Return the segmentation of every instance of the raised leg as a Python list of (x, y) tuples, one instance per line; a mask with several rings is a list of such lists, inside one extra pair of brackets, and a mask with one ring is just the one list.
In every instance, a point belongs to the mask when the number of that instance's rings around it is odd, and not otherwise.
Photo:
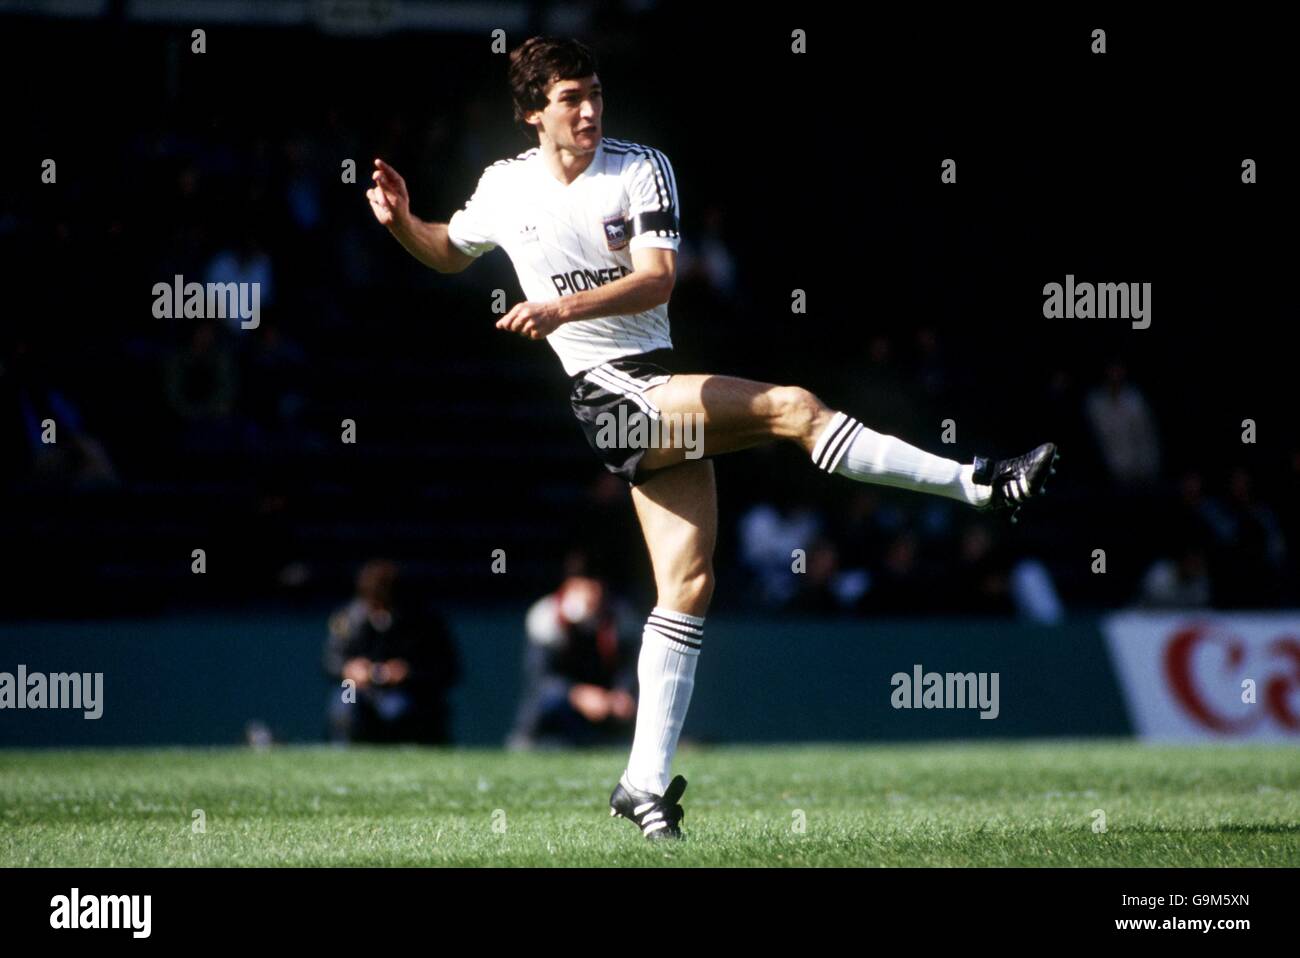
[(929, 453), (896, 437), (876, 432), (851, 416), (830, 409), (808, 390), (795, 386), (779, 386), (732, 377), (708, 375), (675, 375), (667, 382), (647, 390), (643, 396), (658, 407), (663, 423), (685, 423), (687, 417), (700, 426), (691, 443), (673, 440), (675, 430), (644, 453), (640, 468), (649, 472), (688, 460), (696, 450), (707, 456), (743, 449), (773, 440), (793, 441), (801, 446), (819, 469), (858, 481), (895, 487), (942, 496), (982, 508), (990, 502), (993, 490), (975, 480), (975, 466)]
[[(811, 453), (817, 437), (830, 422), (833, 412), (808, 390), (795, 386), (781, 386), (728, 376), (691, 374), (673, 376), (668, 382), (645, 391), (645, 398), (656, 405), (665, 417), (700, 415), (704, 454), (711, 455), (740, 450), (776, 440), (795, 441)], [(642, 468), (648, 470), (660, 469), (687, 460), (687, 451), (679, 441), (666, 448), (651, 448), (643, 457)]]

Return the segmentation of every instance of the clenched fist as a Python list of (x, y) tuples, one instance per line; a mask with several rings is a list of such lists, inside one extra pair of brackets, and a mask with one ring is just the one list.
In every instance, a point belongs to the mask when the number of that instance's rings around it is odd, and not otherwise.
[(535, 340), (544, 338), (563, 323), (558, 302), (536, 302), (528, 301), (517, 304), (495, 324), (498, 329), (517, 333)]

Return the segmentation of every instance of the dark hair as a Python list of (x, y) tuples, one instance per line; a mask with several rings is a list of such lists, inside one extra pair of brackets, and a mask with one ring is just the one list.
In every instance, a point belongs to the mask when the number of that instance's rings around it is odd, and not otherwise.
[(512, 95), (515, 120), (530, 137), (537, 131), (523, 119), (527, 113), (544, 108), (548, 103), (547, 92), (554, 83), (563, 80), (584, 78), (598, 72), (595, 54), (585, 45), (578, 40), (539, 36), (529, 38), (510, 54), (509, 81)]
[(357, 596), (371, 603), (391, 610), (396, 603), (397, 586), (400, 573), (398, 565), (394, 561), (383, 559), (373, 559), (366, 562), (359, 571), (356, 586)]

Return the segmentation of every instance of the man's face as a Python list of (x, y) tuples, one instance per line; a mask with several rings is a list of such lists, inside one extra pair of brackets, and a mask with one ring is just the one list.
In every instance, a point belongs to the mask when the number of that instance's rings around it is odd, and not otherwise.
[(543, 138), (549, 138), (556, 148), (581, 155), (593, 152), (600, 142), (602, 131), (603, 95), (598, 75), (594, 74), (585, 78), (556, 81), (548, 90), (548, 103), (544, 109), (529, 113), (526, 118), (530, 122), (538, 124)]

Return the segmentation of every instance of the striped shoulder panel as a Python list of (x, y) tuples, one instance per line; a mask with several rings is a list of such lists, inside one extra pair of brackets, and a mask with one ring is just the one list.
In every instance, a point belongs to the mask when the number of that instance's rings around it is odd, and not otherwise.
[(535, 147), (518, 154), (514, 157), (506, 158), (496, 161), (490, 166), (495, 167), (503, 167), (520, 161), (524, 161), (532, 158), (540, 152), (540, 147)]
[(622, 150), (650, 151), (652, 148), (645, 145), (621, 139), (606, 136), (603, 138), (607, 151)]
[[(613, 156), (643, 156), (648, 158), (654, 171), (661, 205), (664, 212), (675, 213), (677, 190), (675, 174), (665, 156), (658, 149), (628, 141), (604, 137), (605, 152)], [(656, 230), (661, 235), (666, 235), (664, 230)], [(675, 235), (675, 230), (666, 231)]]

